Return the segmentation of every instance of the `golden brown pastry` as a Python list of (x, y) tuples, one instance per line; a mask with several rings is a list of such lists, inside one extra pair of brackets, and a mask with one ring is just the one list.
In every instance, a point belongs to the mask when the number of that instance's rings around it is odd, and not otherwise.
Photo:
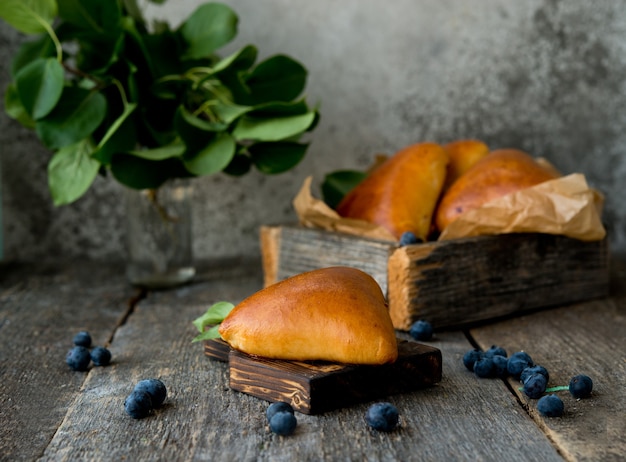
[(449, 155), (450, 159), (447, 169), (446, 177), (443, 189), (446, 190), (463, 174), (482, 158), (489, 154), (489, 149), (487, 145), (481, 141), (472, 139), (464, 139), (449, 143), (443, 146)]
[(397, 359), (398, 351), (394, 328), (389, 315), (387, 305), (380, 287), (372, 277), (362, 271), (347, 267), (330, 267), (300, 274), (262, 289), (237, 305), (220, 325), (219, 332), (222, 337), (231, 347), (249, 354), (284, 360), (324, 360), (343, 363), (376, 365), (393, 362)]
[(437, 228), (442, 231), (464, 212), (477, 208), (488, 202), (508, 194), (559, 177), (556, 172), (543, 166), (528, 154), (522, 151), (513, 149), (502, 149), (492, 152), (480, 160), (464, 174), (456, 180), (444, 194), (437, 209), (435, 220)]
[(343, 198), (335, 210), (343, 217), (360, 219), (377, 224), (385, 228), (398, 238), (406, 231), (412, 231), (419, 239), (426, 240), (431, 228), (432, 217), (444, 183), (449, 159), (448, 153), (439, 145), (434, 143), (418, 143), (402, 149), (377, 168)]

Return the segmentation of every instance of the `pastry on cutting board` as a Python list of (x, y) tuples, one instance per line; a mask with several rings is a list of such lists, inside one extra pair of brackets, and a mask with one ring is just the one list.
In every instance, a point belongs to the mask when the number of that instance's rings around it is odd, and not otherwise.
[(330, 267), (303, 273), (271, 285), (250, 296), (237, 305), (219, 326), (219, 334), (231, 347), (249, 354), (283, 360), (321, 360), (351, 364), (365, 364), (376, 365), (394, 362), (398, 355), (397, 341), (384, 296), (377, 282), (362, 270), (346, 267)]

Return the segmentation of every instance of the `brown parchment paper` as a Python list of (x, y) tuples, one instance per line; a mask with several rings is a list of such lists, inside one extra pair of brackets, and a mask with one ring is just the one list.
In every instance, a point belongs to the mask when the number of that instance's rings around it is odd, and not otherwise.
[[(453, 239), (481, 235), (489, 235), (511, 233), (537, 232), (563, 235), (585, 241), (602, 240), (606, 234), (601, 218), (604, 199), (601, 193), (589, 187), (583, 174), (575, 173), (528, 188), (502, 197), (486, 204), (480, 208), (466, 212), (451, 224), (440, 236), (438, 240)], [(362, 220), (343, 218), (321, 200), (314, 198), (311, 193), (312, 177), (307, 177), (293, 201), (293, 205), (300, 222), (304, 226), (342, 232), (358, 236), (392, 241), (396, 240), (392, 234), (384, 228)]]
[(512, 233), (537, 232), (562, 235), (585, 241), (601, 240), (607, 234), (601, 220), (601, 213), (604, 200), (602, 195), (588, 186), (584, 175), (575, 173), (509, 194), (485, 204), (480, 208), (468, 211), (460, 216), (446, 228), (438, 240), (442, 240), (473, 236)]

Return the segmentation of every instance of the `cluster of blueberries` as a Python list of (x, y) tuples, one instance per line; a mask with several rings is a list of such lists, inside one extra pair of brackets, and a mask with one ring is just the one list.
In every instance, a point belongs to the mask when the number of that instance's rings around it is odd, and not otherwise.
[(283, 402), (274, 402), (267, 407), (266, 415), (270, 430), (274, 433), (283, 436), (287, 436), (293, 434), (297, 425), (297, 420), (294, 414), (294, 409), (289, 403)]
[(95, 366), (105, 366), (109, 364), (111, 360), (111, 354), (109, 350), (103, 347), (98, 346), (89, 351), (92, 343), (92, 339), (89, 333), (85, 331), (81, 331), (75, 335), (73, 339), (74, 347), (67, 352), (66, 357), (66, 363), (73, 371), (86, 371), (92, 361)]
[(138, 382), (131, 393), (124, 401), (124, 406), (126, 413), (135, 419), (140, 419), (149, 415), (152, 410), (161, 406), (167, 397), (167, 390), (163, 382), (158, 379), (145, 379)]
[[(530, 399), (538, 399), (537, 408), (540, 413), (547, 417), (560, 417), (564, 411), (564, 405), (561, 399), (555, 394), (544, 395), (549, 379), (549, 374), (546, 368), (536, 364), (528, 353), (521, 351), (514, 353), (509, 358), (505, 349), (494, 345), (486, 351), (475, 349), (466, 352), (463, 357), (463, 364), (468, 370), (473, 371), (479, 378), (504, 378), (511, 376), (520, 381), (523, 386), (522, 390)], [(590, 396), (593, 386), (592, 379), (585, 375), (576, 375), (571, 380), (567, 388), (574, 398), (578, 399)]]

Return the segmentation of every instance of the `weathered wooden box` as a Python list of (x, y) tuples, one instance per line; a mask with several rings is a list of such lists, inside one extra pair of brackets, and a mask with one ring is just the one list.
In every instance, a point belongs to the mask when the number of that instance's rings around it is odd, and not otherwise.
[(515, 234), (476, 237), (400, 247), (391, 242), (368, 239), (296, 225), (262, 226), (260, 234), (265, 286), (299, 273), (324, 267), (340, 265), (355, 267), (368, 273), (377, 281), (386, 295), (394, 326), (400, 330), (408, 330), (413, 322), (425, 318), (437, 328), (459, 327), (539, 309), (568, 304), (607, 296), (609, 291), (609, 253), (607, 240), (585, 242), (562, 236), (543, 234)]

